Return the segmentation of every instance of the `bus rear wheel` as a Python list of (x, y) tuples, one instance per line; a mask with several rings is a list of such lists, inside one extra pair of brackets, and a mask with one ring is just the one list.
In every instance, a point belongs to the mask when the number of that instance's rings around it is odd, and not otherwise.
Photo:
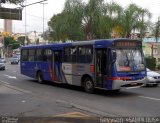
[(43, 77), (42, 72), (38, 72), (37, 75), (37, 79), (38, 83), (42, 84), (43, 82)]
[(84, 80), (84, 84), (83, 87), (84, 85), (84, 90), (88, 93), (93, 93), (94, 91), (94, 85), (93, 81), (89, 78), (87, 78)]

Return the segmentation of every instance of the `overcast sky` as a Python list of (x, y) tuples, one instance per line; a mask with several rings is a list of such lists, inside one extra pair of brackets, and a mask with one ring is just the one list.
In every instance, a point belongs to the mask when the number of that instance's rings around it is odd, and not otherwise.
[[(26, 19), (27, 27), (26, 25), (27, 32), (30, 31), (44, 32), (43, 31), (43, 5), (41, 4), (37, 4), (30, 6), (26, 7)], [(160, 15), (160, 0), (113, 0), (118, 3), (124, 7), (131, 3), (135, 3), (143, 8), (147, 8), (153, 14), (152, 21), (155, 21)], [(53, 15), (59, 13), (63, 10), (64, 6), (65, 0), (48, 0), (44, 6), (45, 17), (44, 15), (45, 21), (44, 20), (45, 25), (45, 29), (47, 29), (47, 23)], [(23, 10), (23, 17), (22, 21), (13, 21), (13, 32), (21, 32), (21, 33), (25, 32), (25, 10)], [(34, 3), (35, 2), (40, 1), (42, 0), (27, 0), (27, 2), (26, 4)], [(3, 21), (4, 20), (0, 19), (0, 28), (3, 28)], [(86, 2), (89, 0), (82, 0)], [(113, 1), (111, 0), (105, 0), (108, 1)], [(8, 5), (4, 7), (9, 7)]]

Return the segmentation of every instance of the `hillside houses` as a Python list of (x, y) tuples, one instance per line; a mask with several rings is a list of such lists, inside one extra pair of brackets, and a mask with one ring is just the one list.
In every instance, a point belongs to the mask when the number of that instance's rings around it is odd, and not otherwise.
[(154, 37), (150, 38), (144, 38), (143, 41), (143, 50), (146, 57), (152, 57), (156, 58), (157, 64), (157, 65), (160, 64), (160, 39), (159, 37), (157, 41), (156, 38), (152, 38)]

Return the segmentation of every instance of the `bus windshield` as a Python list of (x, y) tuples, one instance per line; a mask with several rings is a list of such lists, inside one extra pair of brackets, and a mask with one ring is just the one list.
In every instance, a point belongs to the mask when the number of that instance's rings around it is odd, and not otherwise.
[(144, 60), (141, 50), (137, 49), (117, 49), (115, 50), (117, 55), (116, 62), (117, 71), (138, 71), (145, 70)]

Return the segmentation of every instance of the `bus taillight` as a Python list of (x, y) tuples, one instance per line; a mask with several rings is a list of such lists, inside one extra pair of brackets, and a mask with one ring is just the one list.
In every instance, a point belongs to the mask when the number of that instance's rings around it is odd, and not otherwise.
[(92, 65), (94, 64), (90, 65), (90, 72), (94, 73), (94, 65)]
[(112, 80), (123, 80), (124, 81), (131, 80), (131, 77), (110, 77), (107, 79)]

